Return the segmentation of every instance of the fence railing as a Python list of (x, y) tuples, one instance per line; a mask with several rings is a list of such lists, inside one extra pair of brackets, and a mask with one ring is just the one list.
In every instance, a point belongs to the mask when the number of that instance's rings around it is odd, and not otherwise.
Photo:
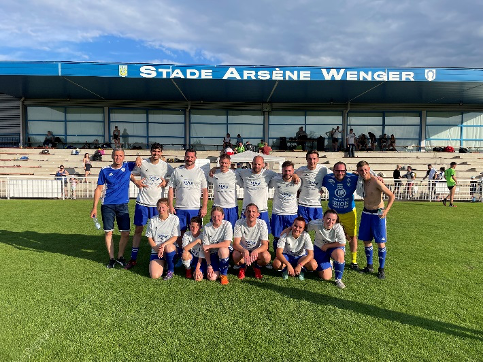
[[(23, 198), (62, 199), (93, 199), (94, 191), (97, 186), (97, 177), (85, 177), (53, 179), (48, 177), (28, 176), (0, 176), (0, 199)], [(385, 185), (396, 194), (396, 200), (421, 201), (439, 201), (447, 195), (449, 191), (446, 185), (446, 181), (420, 181), (408, 182), (404, 180), (400, 182), (390, 179), (385, 179)], [(455, 201), (483, 201), (483, 182), (479, 180), (459, 180), (456, 186)], [(133, 199), (138, 196), (138, 188), (131, 182), (129, 190), (129, 197)], [(237, 187), (237, 195), (238, 199), (243, 199), (243, 189)], [(213, 199), (213, 188), (210, 183), (208, 187), (209, 198)], [(161, 190), (161, 197), (167, 197), (168, 189)], [(324, 189), (321, 199), (328, 200), (328, 194)], [(269, 197), (273, 199), (273, 189), (269, 189)], [(357, 195), (355, 199), (361, 199)]]

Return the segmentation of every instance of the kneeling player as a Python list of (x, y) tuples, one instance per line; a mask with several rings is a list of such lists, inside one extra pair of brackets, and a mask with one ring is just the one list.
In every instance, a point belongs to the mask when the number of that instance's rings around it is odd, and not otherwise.
[(335, 281), (336, 286), (342, 289), (345, 288), (342, 279), (345, 263), (344, 261), (346, 240), (344, 230), (340, 223), (338, 223), (338, 215), (336, 211), (329, 209), (324, 214), (323, 219), (319, 219), (311, 221), (308, 226), (308, 231), (315, 230), (314, 247), (314, 257), (318, 265), (317, 270), (320, 277), (325, 280), (330, 280), (332, 277), (332, 267), (330, 261), (331, 257), (334, 261)]
[(253, 203), (249, 203), (245, 209), (245, 218), (237, 220), (234, 231), (233, 258), (234, 263), (240, 267), (237, 277), (241, 280), (245, 278), (246, 266), (253, 264), (255, 279), (262, 279), (261, 267), (268, 264), (272, 258), (268, 250), (268, 230), (266, 222), (262, 219), (258, 219), (259, 213), (258, 207)]
[(229, 283), (227, 276), (229, 261), (229, 247), (232, 241), (233, 235), (233, 231), (231, 223), (228, 221), (224, 220), (224, 213), (223, 208), (215, 205), (212, 209), (211, 216), (212, 222), (208, 223), (203, 229), (202, 237), (203, 249), (207, 265), (207, 279), (213, 281), (220, 277), (220, 281), (223, 286)]
[(306, 268), (312, 271), (316, 270), (317, 264), (313, 258), (314, 253), (313, 251), (314, 247), (309, 234), (304, 231), (306, 224), (304, 217), (297, 217), (294, 221), (289, 232), (286, 234), (281, 235), (276, 248), (276, 257), (272, 263), (274, 268), (279, 270), (283, 268), (283, 279), (288, 279), (288, 276), (298, 276), (300, 280), (304, 280), (304, 274), (303, 269)]
[(157, 201), (157, 207), (159, 215), (150, 219), (146, 233), (146, 236), (151, 247), (152, 247), (149, 268), (150, 278), (157, 279), (161, 277), (166, 263), (168, 271), (163, 280), (173, 279), (174, 273), (174, 258), (176, 254), (176, 248), (175, 243), (180, 234), (179, 220), (177, 216), (169, 213), (168, 199), (162, 198)]
[(194, 277), (196, 281), (200, 281), (203, 279), (203, 275), (206, 271), (206, 262), (203, 251), (201, 238), (200, 234), (201, 234), (202, 219), (198, 216), (191, 218), (190, 222), (189, 229), (183, 236), (182, 241), (183, 250), (182, 261), (186, 269), (186, 278), (191, 279), (193, 276), (192, 267), (195, 266), (195, 272)]

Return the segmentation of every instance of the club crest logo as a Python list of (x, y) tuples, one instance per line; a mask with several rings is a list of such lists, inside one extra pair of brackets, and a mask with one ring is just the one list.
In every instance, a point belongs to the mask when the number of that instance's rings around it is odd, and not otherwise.
[(436, 69), (425, 69), (425, 78), (429, 81), (433, 81), (436, 77)]
[(128, 74), (128, 70), (127, 65), (119, 65), (119, 76), (124, 77), (126, 77)]

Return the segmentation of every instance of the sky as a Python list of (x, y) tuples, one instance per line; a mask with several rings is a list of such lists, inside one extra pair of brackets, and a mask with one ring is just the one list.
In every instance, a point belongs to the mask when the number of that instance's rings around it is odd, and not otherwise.
[(418, 1), (396, 0), (343, 0), (333, 1), (311, 0), (217, 0), (146, 0), (142, 1), (84, 0), (2, 0), (0, 6), (0, 61), (77, 61), (139, 63), (232, 65), (251, 65), (349, 67), (481, 67), (483, 63), (483, 2), (470, 0), (432, 0)]

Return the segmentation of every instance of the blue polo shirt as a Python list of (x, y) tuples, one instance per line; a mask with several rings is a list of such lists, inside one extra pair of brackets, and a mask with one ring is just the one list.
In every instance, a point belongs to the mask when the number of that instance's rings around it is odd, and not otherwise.
[(135, 162), (124, 162), (120, 169), (114, 169), (110, 166), (102, 168), (99, 174), (97, 185), (106, 185), (105, 195), (102, 201), (102, 205), (112, 205), (125, 204), (129, 202), (129, 187), (131, 172), (135, 167)]
[(329, 202), (328, 204), (329, 208), (334, 209), (337, 213), (342, 214), (352, 211), (355, 207), (354, 193), (356, 189), (359, 176), (354, 174), (346, 174), (343, 180), (339, 181), (335, 178), (335, 174), (328, 174), (324, 177), (322, 185), (329, 191)]

